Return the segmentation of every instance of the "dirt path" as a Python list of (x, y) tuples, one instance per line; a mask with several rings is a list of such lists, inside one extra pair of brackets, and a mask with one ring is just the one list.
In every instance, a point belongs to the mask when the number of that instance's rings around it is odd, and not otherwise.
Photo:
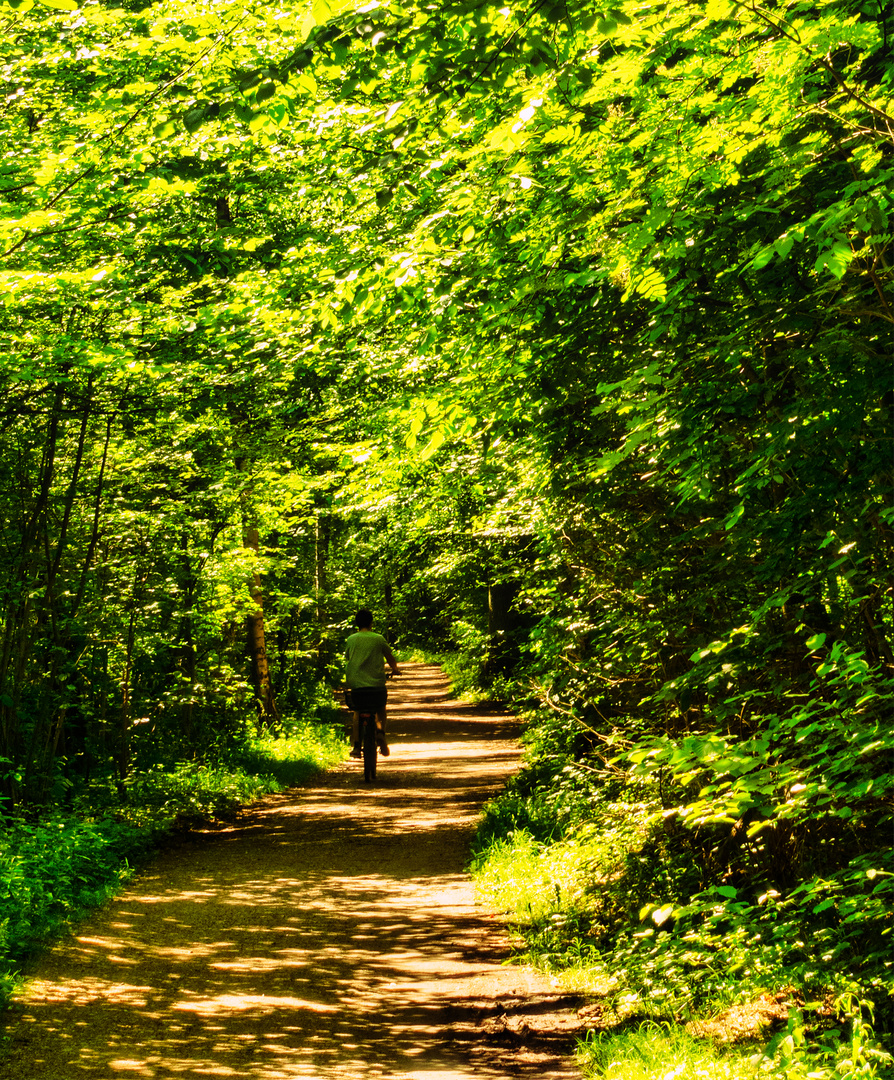
[(157, 858), (121, 896), (38, 962), (29, 989), (8, 1015), (0, 1068), (2, 1080), (91, 1080), (116, 1077), (158, 1078), (229, 1077), (245, 1080), (364, 1080), (375, 1077), (420, 1080), (580, 1077), (568, 1055), (579, 1027), (575, 1000), (564, 998), (531, 970), (502, 966), (510, 948), (499, 919), (475, 906), (472, 886), (463, 869), (480, 807), (519, 765), (513, 721), (449, 699), (447, 682), (437, 667), (406, 664), (407, 675), (390, 691), (392, 757), (381, 763), (375, 787), (364, 786), (360, 764), (352, 761), (309, 787), (265, 800), (245, 813), (236, 827), (206, 834)]

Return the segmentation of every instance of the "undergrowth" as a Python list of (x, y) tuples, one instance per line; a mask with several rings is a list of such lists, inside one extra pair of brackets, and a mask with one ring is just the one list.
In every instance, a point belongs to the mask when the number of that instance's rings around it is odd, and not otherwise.
[(457, 652), (439, 653), (432, 661), (440, 664), (450, 681), (452, 693), (457, 697), (465, 701), (473, 702), (491, 699), (490, 691), (481, 687), (481, 663), (479, 659), (470, 659), (466, 653)]
[(15, 988), (22, 965), (33, 952), (69, 927), (71, 923), (115, 894), (140, 863), (173, 831), (234, 819), (240, 807), (260, 797), (300, 783), (344, 758), (348, 748), (339, 728), (329, 724), (302, 722), (289, 725), (281, 736), (256, 735), (218, 764), (188, 763), (155, 764), (132, 774), (122, 788), (107, 777), (81, 789), (68, 810), (41, 814), (39, 822), (21, 818), (5, 818), (0, 827), (0, 1008), (4, 1005)]
[(645, 1021), (619, 1031), (591, 1031), (578, 1045), (577, 1059), (586, 1074), (612, 1080), (847, 1080), (872, 1080), (890, 1075), (891, 1058), (874, 1043), (871, 1032), (860, 1021), (849, 1023), (846, 1030), (832, 1028), (812, 1037), (811, 1046), (802, 1011), (795, 1009), (783, 1029), (765, 1044), (753, 1040), (735, 1043), (716, 1042), (692, 1036), (678, 1025)]
[[(566, 989), (595, 996), (601, 1004), (599, 1027), (580, 1045), (580, 1058), (587, 1074), (618, 1080), (691, 1080), (714, 1077), (821, 1080), (876, 1080), (894, 1076), (894, 1063), (872, 1030), (891, 1032), (891, 913), (887, 905), (894, 868), (891, 852), (854, 853), (847, 865), (802, 881), (784, 892), (742, 879), (717, 881), (690, 835), (666, 815), (657, 779), (629, 777), (617, 769), (579, 761), (535, 729), (528, 736), (528, 765), (487, 808), (480, 822), (471, 869), (482, 901), (506, 913), (523, 942), (519, 957), (558, 977)], [(772, 1040), (758, 1028), (744, 1047), (725, 1049), (686, 1034), (686, 1024), (749, 1005), (767, 994), (787, 1003)]]
[(717, 1046), (691, 1037), (678, 1028), (647, 1021), (623, 1033), (591, 1031), (578, 1048), (577, 1059), (586, 1072), (614, 1080), (753, 1080), (756, 1075), (755, 1053), (743, 1048)]

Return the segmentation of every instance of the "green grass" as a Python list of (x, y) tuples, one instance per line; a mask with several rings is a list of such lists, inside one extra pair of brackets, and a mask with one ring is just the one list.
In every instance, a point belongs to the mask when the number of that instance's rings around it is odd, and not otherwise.
[(593, 1032), (579, 1046), (576, 1058), (587, 1075), (612, 1080), (755, 1080), (758, 1076), (768, 1077), (767, 1073), (760, 1070), (760, 1054), (753, 1049), (733, 1048), (726, 1049), (692, 1038), (682, 1031), (654, 1023), (644, 1023), (635, 1030), (621, 1033)]
[(82, 916), (117, 893), (133, 871), (172, 831), (235, 818), (240, 806), (301, 783), (345, 758), (349, 749), (338, 726), (305, 722), (291, 724), (285, 737), (255, 736), (225, 764), (179, 763), (153, 766), (128, 778), (125, 800), (110, 779), (82, 792), (69, 812), (55, 811), (37, 821), (9, 818), (0, 825), (0, 1008), (8, 1001), (26, 959)]
[(346, 757), (348, 748), (339, 725), (322, 725), (305, 721), (290, 725), (287, 734), (279, 738), (259, 737), (252, 740), (249, 745), (236, 759), (246, 773), (271, 778), (284, 788), (306, 782), (313, 775), (331, 767)]
[(572, 839), (551, 844), (539, 843), (526, 831), (517, 831), (505, 840), (495, 840), (476, 870), (476, 888), (485, 903), (508, 913), (515, 924), (533, 925), (561, 917), (569, 917), (586, 903), (586, 896), (593, 883), (592, 863), (597, 848), (595, 844)]
[(634, 1029), (617, 1032), (594, 1031), (578, 1044), (577, 1060), (586, 1076), (606, 1080), (878, 1080), (891, 1076), (892, 1059), (874, 1045), (870, 1032), (854, 1026), (843, 1041), (838, 1031), (831, 1032), (829, 1040), (823, 1045), (807, 1048), (801, 1013), (796, 1011), (790, 1018), (788, 1026), (765, 1045), (757, 1041), (737, 1044), (720, 1044), (691, 1036), (680, 1026), (645, 1021)]
[[(857, 981), (842, 969), (836, 978), (818, 978), (812, 953), (797, 964), (791, 954), (811, 938), (795, 917), (776, 928), (764, 906), (704, 900), (699, 918), (697, 899), (687, 892), (688, 872), (658, 841), (645, 803), (606, 801), (589, 806), (586, 819), (569, 826), (563, 819), (562, 798), (544, 801), (536, 783), (527, 796), (518, 782), (485, 809), (479, 829), (472, 871), (481, 902), (505, 912), (521, 940), (517, 957), (550, 973), (565, 990), (600, 1000), (600, 1028), (579, 1046), (580, 1059), (586, 1075), (614, 1080), (877, 1080), (894, 1077), (894, 1063), (872, 1033), (873, 1006), (859, 992)], [(747, 1047), (728, 1047), (686, 1034), (687, 1019), (710, 1019), (734, 1004), (746, 1010), (766, 992), (789, 992), (794, 993), (788, 1027), (768, 1042), (755, 1024), (755, 1042)], [(695, 915), (683, 915), (688, 902)]]

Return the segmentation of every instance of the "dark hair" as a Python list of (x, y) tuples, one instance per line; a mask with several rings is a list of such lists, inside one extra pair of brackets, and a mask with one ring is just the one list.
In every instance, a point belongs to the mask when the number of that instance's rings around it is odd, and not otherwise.
[(356, 614), (354, 620), (355, 625), (359, 628), (367, 628), (371, 627), (373, 620), (373, 616), (370, 610), (364, 609), (359, 609)]

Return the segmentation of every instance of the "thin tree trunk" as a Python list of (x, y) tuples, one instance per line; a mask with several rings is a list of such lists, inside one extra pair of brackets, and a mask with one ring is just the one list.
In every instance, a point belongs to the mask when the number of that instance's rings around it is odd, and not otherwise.
[[(250, 588), (254, 609), (246, 618), (246, 646), (251, 665), (252, 680), (255, 692), (259, 716), (262, 723), (277, 719), (279, 714), (271, 684), (266, 646), (264, 619), (263, 596), (260, 577), (257, 572), (253, 570)], [(256, 554), (259, 550), (259, 536), (256, 527), (245, 528), (242, 545)]]
[(122, 697), (117, 745), (115, 754), (118, 778), (117, 783), (118, 792), (123, 799), (126, 795), (125, 783), (130, 765), (130, 750), (132, 703), (132, 672), (135, 637), (135, 630), (137, 595), (137, 584), (135, 580), (128, 627), (124, 670), (121, 682), (121, 693)]
[(324, 510), (318, 508), (315, 520), (315, 544), (314, 549), (315, 559), (314, 592), (316, 599), (316, 613), (318, 622), (322, 624), (324, 616), (323, 598), (326, 592), (326, 569), (329, 545), (329, 521)]
[(512, 604), (518, 592), (518, 582), (493, 582), (488, 584), (488, 648), (484, 671), (489, 675), (503, 674), (513, 665), (515, 649), (512, 639), (512, 632), (518, 624), (512, 609)]
[[(50, 497), (55, 469), (59, 427), (63, 398), (63, 387), (59, 384), (54, 393), (40, 471), (40, 480), (36, 497), (29, 516), (23, 517), (20, 541), (17, 554), (13, 559), (5, 589), (6, 621), (4, 646), (0, 664), (0, 755), (13, 761), (28, 771), (31, 764), (28, 755), (22, 760), (19, 718), (21, 700), (34, 629), (33, 605), (29, 593), (34, 586), (38, 575), (39, 550), (42, 546), (42, 527)], [(21, 784), (13, 779), (10, 771), (10, 778), (2, 782), (2, 794), (15, 803), (21, 798)]]
[(93, 561), (99, 537), (99, 525), (101, 512), (104, 478), (107, 462), (110, 440), (111, 429), (113, 417), (109, 416), (107, 423), (106, 432), (95, 497), (93, 519), (90, 539), (87, 552), (84, 559), (84, 563), (76, 596), (72, 604), (71, 615), (74, 618), (81, 604), (86, 588), (88, 574)]
[(94, 378), (90, 374), (85, 392), (85, 401), (78, 438), (77, 449), (70, 482), (64, 497), (63, 516), (57, 541), (55, 555), (48, 569), (47, 580), (47, 602), (52, 609), (52, 593), (64, 552), (84, 456), (88, 424), (92, 405), (91, 396)]
[(196, 586), (196, 580), (189, 551), (188, 534), (185, 529), (181, 535), (181, 564), (185, 573), (184, 594), (184, 614), (181, 622), (180, 641), (181, 671), (189, 683), (187, 698), (182, 707), (182, 717), (183, 733), (187, 743), (191, 739), (194, 714), (194, 695), (197, 665), (193, 623)]

